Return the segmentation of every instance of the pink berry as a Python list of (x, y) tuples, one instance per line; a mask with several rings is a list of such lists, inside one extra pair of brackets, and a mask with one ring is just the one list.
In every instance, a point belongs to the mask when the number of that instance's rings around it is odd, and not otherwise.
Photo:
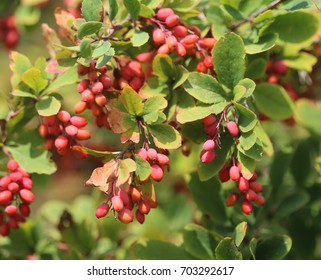
[(226, 126), (228, 131), (232, 137), (234, 137), (238, 136), (239, 132), (239, 129), (237, 124), (233, 121), (229, 121)]
[(87, 102), (86, 102), (82, 100), (78, 102), (77, 102), (74, 108), (75, 113), (79, 114), (85, 111), (87, 107)]
[(171, 51), (170, 50), (167, 44), (162, 44), (164, 45), (161, 45), (157, 51), (158, 54), (167, 54)]
[(97, 94), (102, 92), (104, 88), (104, 85), (100, 82), (95, 82), (92, 87), (92, 90), (93, 94)]
[(17, 183), (13, 182), (8, 185), (8, 190), (13, 193), (18, 192), (20, 187), (19, 186)]
[(208, 163), (212, 162), (215, 158), (216, 157), (216, 153), (212, 150), (208, 151), (203, 151), (201, 154), (201, 161), (204, 163)]
[(96, 210), (95, 214), (97, 218), (101, 218), (106, 216), (108, 213), (110, 207), (109, 206), (106, 202), (104, 202), (100, 204), (96, 209)]
[(248, 179), (247, 181), (244, 177), (240, 177), (238, 184), (238, 189), (242, 192), (244, 192), (248, 190), (249, 188), (249, 184)]
[(239, 198), (239, 194), (238, 194), (235, 192), (232, 193), (227, 197), (225, 202), (228, 207), (232, 206), (236, 204)]
[(9, 175), (11, 180), (11, 181), (16, 182), (21, 181), (21, 180), (23, 177), (22, 173), (18, 171), (14, 172), (13, 172)]
[(131, 197), (134, 202), (138, 202), (141, 198), (141, 192), (139, 188), (135, 186), (133, 188), (132, 186), (130, 191)]
[(116, 211), (120, 211), (124, 208), (124, 204), (121, 198), (119, 197), (121, 196), (119, 196), (115, 195), (117, 196), (113, 196), (111, 200), (113, 208)]
[(65, 123), (69, 121), (71, 117), (69, 112), (65, 111), (61, 111), (57, 114), (57, 118), (62, 122)]
[(177, 43), (176, 46), (175, 50), (177, 54), (177, 55), (182, 57), (186, 55), (186, 50), (184, 46), (180, 43)]
[(141, 53), (136, 56), (136, 59), (140, 62), (149, 62), (153, 59), (153, 55), (152, 52), (144, 52), (146, 53)]
[(175, 15), (171, 15), (166, 18), (165, 22), (168, 27), (172, 27), (176, 26), (179, 22), (179, 16), (178, 16), (174, 14)]
[(6, 214), (11, 215), (9, 216), (14, 215), (17, 211), (17, 207), (14, 205), (9, 205), (4, 209), (6, 210), (4, 210)]
[(86, 118), (79, 116), (73, 116), (72, 118), (71, 116), (70, 123), (78, 128), (82, 128), (82, 127), (86, 126), (87, 122)]
[(174, 15), (174, 11), (170, 8), (162, 8), (159, 10), (158, 11), (156, 15), (159, 20), (165, 21), (167, 17), (172, 16), (170, 15)]
[(107, 89), (111, 87), (111, 80), (107, 75), (103, 74), (99, 76), (99, 80), (103, 85), (105, 89)]
[(259, 182), (253, 181), (254, 182), (250, 182), (249, 185), (250, 189), (251, 189), (257, 193), (262, 192), (263, 188), (261, 184)]
[(6, 190), (5, 190), (1, 192), (0, 193), (0, 206), (1, 204), (3, 205), (7, 205), (12, 199), (12, 193), (10, 191)]
[(209, 126), (215, 124), (216, 120), (216, 117), (214, 115), (210, 115), (206, 117), (201, 120), (201, 121), (205, 126)]
[(157, 28), (153, 30), (152, 36), (153, 40), (156, 45), (164, 44), (165, 42), (165, 35), (163, 31), (161, 29)]
[(88, 88), (90, 83), (89, 80), (82, 80), (77, 86), (77, 90), (80, 94), (81, 93)]
[(23, 190), (20, 190), (19, 194), (22, 200), (27, 203), (31, 203), (34, 199), (34, 195), (30, 190), (26, 189), (21, 189)]
[(55, 141), (55, 147), (58, 149), (63, 149), (67, 147), (69, 143), (69, 142), (68, 138), (62, 135), (58, 137)]
[(85, 66), (81, 64), (79, 64), (78, 69), (78, 74), (79, 76), (83, 76), (89, 73), (89, 67)]
[(7, 164), (7, 166), (8, 170), (12, 172), (18, 169), (19, 167), (19, 163), (17, 161), (13, 160), (9, 160)]
[(215, 142), (211, 139), (207, 140), (203, 145), (203, 150), (208, 151), (213, 150), (215, 147)]
[(11, 180), (9, 176), (5, 176), (1, 178), (0, 181), (0, 190), (4, 190), (7, 189), (8, 186), (11, 182)]
[(229, 170), (229, 174), (230, 178), (234, 181), (238, 181), (240, 178), (240, 172), (238, 167), (236, 166), (232, 166)]
[(88, 140), (91, 136), (89, 131), (83, 129), (79, 129), (77, 135), (74, 137), (78, 140)]
[(105, 106), (107, 102), (107, 98), (102, 94), (97, 94), (95, 98), (95, 101), (97, 105), (101, 107)]
[(171, 35), (172, 36), (168, 36), (166, 39), (166, 43), (171, 51), (172, 50), (175, 48), (175, 47), (177, 43), (177, 40), (175, 36)]
[(126, 191), (122, 189), (119, 191), (119, 196), (123, 202), (124, 205), (128, 205), (130, 203), (130, 199)]
[(251, 201), (253, 201), (257, 199), (257, 193), (250, 189), (248, 189), (245, 194), (245, 196), (246, 200)]
[(207, 56), (205, 57), (203, 62), (206, 67), (209, 68), (213, 66), (212, 57), (211, 56)]
[(158, 152), (157, 157), (157, 159), (158, 163), (162, 166), (169, 164), (169, 160), (168, 156), (167, 156), (163, 154), (159, 154)]
[(161, 181), (163, 177), (164, 173), (162, 168), (159, 165), (155, 164), (156, 165), (152, 165), (151, 168), (152, 169), (151, 174), (152, 179), (156, 181)]
[(141, 200), (140, 202), (139, 200), (138, 207), (139, 211), (143, 214), (147, 214), (149, 213), (151, 208), (149, 203), (146, 201)]
[(198, 40), (198, 42), (199, 46), (203, 48), (207, 48), (209, 49), (213, 48), (216, 42), (216, 39), (212, 38), (205, 38)]
[(137, 150), (136, 154), (140, 156), (142, 159), (147, 160), (148, 155), (146, 149), (144, 148), (139, 148), (141, 149)]
[(81, 95), (82, 95), (82, 101), (89, 102), (93, 101), (94, 100), (94, 96), (93, 92), (89, 89), (87, 89), (83, 91)]
[(119, 212), (118, 215), (118, 219), (122, 222), (127, 224), (128, 223), (132, 222), (134, 217), (132, 212), (130, 212), (132, 211), (126, 208), (125, 208)]
[(198, 40), (200, 38), (196, 35), (193, 34), (191, 35), (186, 36), (183, 40), (184, 44), (190, 45), (191, 44), (195, 44)]
[(147, 150), (147, 154), (149, 159), (151, 160), (155, 160), (157, 157), (157, 151), (155, 149), (151, 148)]
[(73, 136), (77, 135), (78, 131), (78, 128), (76, 126), (72, 125), (69, 125), (65, 127), (65, 131), (69, 136)]
[(186, 27), (181, 25), (179, 25), (173, 28), (173, 35), (176, 37), (183, 38), (187, 36), (187, 32), (188, 32)]

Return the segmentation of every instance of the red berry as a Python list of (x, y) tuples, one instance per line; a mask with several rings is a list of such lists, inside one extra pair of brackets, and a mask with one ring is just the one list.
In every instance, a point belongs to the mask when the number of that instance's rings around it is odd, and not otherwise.
[(216, 120), (216, 117), (214, 115), (210, 115), (206, 117), (201, 120), (201, 121), (205, 126), (209, 126), (215, 124)]
[(75, 113), (79, 114), (85, 111), (87, 107), (87, 102), (80, 100), (82, 101), (77, 102), (74, 108)]
[(8, 236), (10, 232), (10, 227), (8, 223), (6, 223), (2, 225), (0, 229), (0, 234), (4, 237)]
[(77, 86), (77, 90), (80, 94), (81, 93), (89, 87), (90, 81), (86, 79), (84, 80), (82, 80)]
[(143, 200), (139, 201), (138, 206), (139, 211), (143, 214), (147, 214), (149, 213), (151, 208), (149, 203), (146, 201), (141, 201)]
[(212, 57), (211, 56), (207, 56), (205, 57), (203, 62), (206, 67), (209, 68), (213, 66)]
[(158, 54), (167, 54), (171, 51), (170, 50), (167, 44), (162, 44), (164, 45), (161, 45), (157, 51)]
[(121, 198), (119, 197), (121, 196), (115, 195), (117, 196), (113, 196), (111, 200), (113, 208), (116, 211), (120, 211), (124, 208), (124, 204)]
[(45, 125), (52, 126), (56, 124), (56, 115), (51, 115), (53, 116), (49, 116), (43, 117), (43, 122)]
[(149, 62), (153, 59), (153, 55), (152, 52), (144, 52), (146, 53), (141, 53), (136, 56), (136, 59), (141, 62)]
[(249, 188), (249, 184), (248, 180), (247, 180), (243, 177), (242, 176), (239, 180), (238, 185), (238, 189), (242, 192), (244, 192), (248, 190)]
[(186, 36), (183, 40), (184, 44), (188, 45), (193, 44), (194, 44), (198, 41), (199, 37), (196, 35), (193, 34), (191, 35)]
[(9, 160), (7, 164), (7, 166), (8, 170), (12, 172), (17, 170), (19, 167), (19, 163), (17, 161), (13, 160)]
[(171, 15), (166, 18), (165, 22), (168, 27), (172, 27), (176, 26), (179, 22), (179, 16), (178, 16), (174, 14), (175, 15)]
[(278, 83), (279, 79), (278, 75), (274, 74), (271, 74), (268, 79), (268, 82), (271, 83)]
[(261, 206), (265, 204), (265, 202), (266, 202), (264, 197), (260, 194), (257, 194), (257, 196), (255, 200), (256, 203)]
[(165, 21), (166, 18), (172, 15), (174, 15), (174, 11), (170, 8), (162, 8), (159, 10), (158, 11), (156, 15), (159, 20)]
[(0, 193), (0, 204), (5, 205), (7, 205), (12, 199), (12, 193), (10, 191), (6, 190), (5, 190), (1, 192)]
[(82, 128), (82, 127), (86, 126), (87, 122), (86, 118), (79, 116), (73, 116), (72, 118), (71, 116), (70, 123), (78, 128)]
[(185, 56), (186, 54), (186, 50), (184, 46), (180, 43), (177, 43), (176, 46), (175, 50), (178, 56)]
[(91, 136), (89, 131), (81, 129), (79, 129), (77, 135), (74, 137), (78, 140), (88, 140)]
[(275, 73), (281, 75), (285, 75), (287, 73), (288, 69), (287, 65), (286, 64), (283, 60), (278, 60), (280, 61), (275, 61), (272, 66)]
[(230, 177), (229, 174), (229, 170), (226, 164), (219, 172), (219, 178), (222, 183), (229, 181)]
[(118, 215), (118, 219), (122, 222), (127, 224), (128, 223), (132, 222), (134, 217), (132, 212), (130, 212), (132, 211), (126, 208), (125, 208), (119, 212)]
[(72, 125), (69, 125), (65, 127), (65, 131), (69, 136), (73, 136), (77, 135), (78, 131), (78, 128), (76, 126)]
[(135, 186), (133, 187), (131, 187), (130, 192), (132, 200), (135, 202), (139, 201), (141, 198), (141, 194), (140, 189)]
[(234, 137), (238, 136), (239, 132), (239, 129), (237, 124), (233, 121), (229, 121), (226, 126), (228, 131), (232, 137)]
[(208, 151), (213, 150), (215, 147), (215, 142), (211, 139), (207, 140), (203, 145), (203, 150)]
[(158, 152), (157, 157), (157, 159), (158, 163), (162, 166), (169, 164), (169, 160), (168, 156), (167, 156), (163, 154), (159, 154)]
[(97, 105), (101, 107), (105, 106), (107, 102), (107, 98), (102, 94), (97, 94), (95, 98), (95, 101)]
[(230, 178), (234, 181), (238, 181), (240, 178), (240, 172), (238, 167), (236, 166), (232, 166), (229, 170), (229, 174)]
[(122, 189), (119, 191), (119, 196), (123, 202), (123, 204), (127, 206), (130, 202), (130, 199), (126, 191)]
[(156, 45), (164, 44), (165, 42), (165, 35), (163, 31), (161, 29), (157, 28), (153, 30), (152, 36), (153, 40)]
[(82, 95), (82, 101), (89, 102), (93, 101), (94, 100), (94, 96), (93, 92), (89, 89), (87, 89), (83, 91), (81, 95)]
[(248, 189), (245, 194), (245, 196), (246, 200), (251, 201), (256, 200), (257, 198), (257, 193), (250, 189)]
[(157, 151), (155, 149), (151, 148), (147, 150), (147, 155), (150, 161), (151, 160), (155, 160), (157, 157)]
[(138, 77), (133, 77), (130, 82), (129, 85), (136, 91), (137, 91), (142, 87), (143, 83), (142, 79)]
[(16, 182), (21, 181), (21, 180), (23, 177), (22, 173), (18, 171), (14, 172), (13, 172), (9, 175), (11, 180), (11, 181)]
[(176, 47), (177, 41), (176, 37), (171, 35), (172, 36), (167, 37), (166, 40), (166, 44), (167, 44), (169, 49), (172, 50)]
[(239, 198), (239, 194), (235, 192), (232, 193), (227, 197), (225, 202), (228, 207), (231, 206), (235, 205), (237, 202)]
[(197, 64), (196, 71), (201, 73), (205, 73), (207, 72), (207, 68), (204, 64), (203, 62), (200, 62)]
[(188, 32), (186, 27), (181, 25), (177, 25), (179, 26), (175, 26), (173, 29), (173, 34), (174, 36), (179, 38), (183, 38), (187, 36), (187, 32)]
[(146, 149), (144, 148), (139, 148), (141, 149), (137, 150), (136, 154), (140, 156), (142, 159), (147, 160), (148, 155)]
[(256, 192), (257, 193), (262, 192), (263, 188), (261, 184), (260, 183), (256, 181), (253, 181), (249, 183), (249, 188)]
[(26, 189), (21, 189), (23, 190), (20, 190), (19, 194), (22, 200), (27, 203), (31, 203), (34, 199), (34, 195), (30, 190)]
[(212, 38), (205, 38), (198, 40), (198, 42), (199, 46), (203, 48), (207, 48), (209, 49), (213, 48), (216, 42), (216, 39)]
[(106, 216), (108, 213), (110, 207), (109, 206), (106, 202), (104, 202), (100, 204), (96, 209), (96, 210), (95, 214), (97, 218), (101, 218)]
[(90, 71), (88, 75), (88, 77), (91, 82), (95, 82), (97, 80), (98, 76), (96, 71), (94, 70), (92, 71)]
[(17, 211), (17, 207), (14, 205), (9, 205), (4, 209), (6, 210), (4, 210), (6, 214), (12, 216), (10, 215), (14, 215)]
[(11, 49), (15, 48), (18, 43), (19, 39), (19, 34), (17, 30), (15, 29), (11, 29), (13, 30), (9, 30), (8, 33), (7, 33), (4, 41), (6, 48)]
[(69, 112), (65, 111), (61, 111), (57, 114), (57, 118), (62, 122), (65, 123), (69, 121), (71, 117)]
[(79, 64), (78, 69), (78, 75), (81, 76), (85, 75), (89, 73), (89, 67), (85, 66), (81, 64)]
[(23, 215), (24, 217), (28, 217), (30, 214), (30, 207), (26, 204), (20, 204), (19, 206), (19, 210), (22, 216)]
[(46, 125), (42, 124), (41, 123), (38, 127), (38, 131), (41, 137), (45, 138), (49, 135), (48, 128)]
[(248, 215), (252, 213), (253, 207), (251, 202), (247, 200), (243, 200), (242, 203), (242, 211), (246, 214)]
[(20, 188), (18, 184), (14, 182), (10, 183), (8, 186), (8, 190), (13, 193), (17, 192), (17, 190), (18, 192)]
[(105, 89), (109, 89), (111, 86), (111, 80), (107, 75), (103, 74), (99, 76), (99, 80), (103, 85)]
[(156, 165), (152, 165), (151, 168), (152, 169), (151, 172), (151, 176), (153, 180), (157, 181), (161, 181), (163, 177), (164, 173), (162, 168), (159, 165), (155, 164)]
[(0, 191), (3, 190), (7, 189), (8, 186), (11, 182), (11, 180), (9, 176), (5, 176), (1, 178), (0, 181)]
[(55, 147), (58, 149), (62, 149), (67, 147), (69, 143), (69, 142), (68, 138), (62, 135), (58, 137), (55, 141)]
[(142, 213), (137, 209), (136, 212), (136, 220), (141, 224), (143, 224), (145, 220), (145, 215)]

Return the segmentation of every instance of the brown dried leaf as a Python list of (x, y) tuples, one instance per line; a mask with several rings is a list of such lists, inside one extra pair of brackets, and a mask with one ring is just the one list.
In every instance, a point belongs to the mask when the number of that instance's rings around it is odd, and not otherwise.
[(111, 182), (115, 180), (115, 175), (116, 161), (113, 159), (108, 162), (102, 167), (96, 168), (92, 173), (91, 177), (87, 180), (86, 185), (90, 187), (99, 187), (101, 191), (106, 192), (108, 192), (109, 188)]
[(75, 17), (70, 13), (66, 11), (59, 7), (57, 7), (54, 13), (57, 25), (60, 27), (60, 32), (62, 32), (62, 35), (68, 38), (72, 41), (74, 40), (74, 36), (73, 36), (76, 32), (77, 31), (73, 30), (73, 26), (75, 19)]
[(56, 56), (55, 55), (58, 50), (60, 50), (61, 49), (54, 45), (61, 45), (61, 42), (56, 32), (56, 31), (49, 27), (50, 26), (44, 23), (45, 24), (42, 24), (42, 35), (45, 41), (45, 43), (51, 58), (54, 59), (55, 59)]

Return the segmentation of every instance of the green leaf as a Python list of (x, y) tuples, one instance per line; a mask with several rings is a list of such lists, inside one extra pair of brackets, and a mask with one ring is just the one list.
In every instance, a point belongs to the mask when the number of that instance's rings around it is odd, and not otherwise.
[(144, 4), (141, 4), (140, 7), (139, 16), (147, 18), (150, 18), (154, 16), (155, 14), (154, 10), (148, 6)]
[(103, 5), (101, 0), (83, 0), (82, 3), (82, 9), (81, 7), (82, 14), (86, 21), (101, 21), (103, 14)]
[(43, 89), (45, 89), (48, 84), (48, 80), (43, 79), (42, 75), (40, 70), (36, 68), (31, 68), (22, 74), (21, 78), (24, 83), (34, 90), (36, 94), (40, 93)]
[(148, 79), (140, 90), (139, 93), (141, 97), (147, 99), (154, 96), (165, 96), (169, 94), (169, 88), (167, 84), (159, 79), (158, 77), (153, 77)]
[(314, 56), (308, 53), (304, 52), (300, 52), (298, 55), (294, 56), (288, 56), (284, 58), (284, 61), (288, 67), (298, 70), (304, 70), (308, 72), (312, 72), (313, 67), (317, 62), (317, 58)]
[(131, 38), (132, 45), (135, 47), (139, 47), (143, 45), (148, 42), (150, 36), (149, 35), (147, 32), (139, 30), (140, 29), (135, 29), (133, 36)]
[(184, 247), (187, 252), (198, 259), (204, 260), (215, 259), (214, 250), (217, 245), (217, 242), (208, 230), (198, 225), (194, 224), (189, 224), (185, 226), (183, 233), (184, 243)]
[(213, 177), (217, 175), (219, 171), (224, 165), (227, 159), (227, 156), (233, 143), (233, 138), (228, 135), (221, 135), (221, 146), (220, 148), (215, 150), (216, 154), (215, 160), (209, 163), (205, 163), (199, 162), (198, 167), (198, 173), (201, 181), (206, 181)]
[(148, 129), (152, 136), (155, 144), (158, 148), (165, 149), (176, 149), (180, 147), (181, 145), (181, 137), (177, 130), (175, 130), (172, 126), (164, 124), (155, 124), (157, 125), (152, 125), (148, 126)]
[(255, 82), (250, 79), (246, 78), (242, 80), (234, 87), (233, 91), (234, 97), (234, 101), (241, 103), (240, 101), (249, 98), (252, 94), (253, 93), (256, 86)]
[(309, 202), (310, 198), (307, 192), (305, 191), (297, 191), (297, 192), (285, 198), (282, 202), (279, 207), (276, 211), (276, 216), (280, 218), (284, 218), (289, 216), (294, 213), (294, 212), (299, 210), (303, 207)]
[(110, 0), (108, 1), (109, 9), (109, 20), (111, 21), (115, 18), (117, 14), (119, 9), (118, 5), (117, 0)]
[(248, 174), (249, 176), (253, 174), (255, 170), (256, 166), (256, 161), (253, 159), (247, 156), (239, 151), (238, 150), (237, 157), (237, 158), (241, 166), (243, 176), (246, 177), (247, 177)]
[(284, 258), (289, 252), (292, 246), (292, 241), (290, 237), (286, 235), (278, 235), (258, 242), (255, 255), (257, 260), (280, 260)]
[(221, 38), (216, 44), (212, 54), (214, 67), (217, 74), (218, 80), (224, 85), (230, 89), (233, 89), (244, 76), (245, 70), (245, 51), (243, 42), (240, 36), (233, 33), (230, 33)]
[(19, 138), (14, 141), (9, 142), (6, 147), (14, 159), (17, 160), (23, 169), (30, 173), (47, 174), (49, 175), (55, 173), (56, 169), (55, 163), (51, 159), (51, 154), (46, 150), (42, 147), (43, 140), (40, 136), (37, 130), (29, 130), (25, 132), (19, 133)]
[(249, 245), (249, 250), (251, 255), (254, 260), (256, 260), (255, 254), (257, 245), (257, 239), (253, 238), (252, 238)]
[(237, 145), (237, 149), (242, 153), (248, 157), (252, 159), (257, 160), (257, 161), (261, 159), (263, 154), (263, 148), (258, 139), (257, 141), (250, 149), (246, 150), (244, 150), (242, 146), (239, 144)]
[(216, 259), (221, 260), (242, 260), (242, 254), (238, 249), (235, 244), (232, 238), (228, 237), (226, 237), (219, 243), (215, 250), (216, 258)]
[(80, 49), (80, 53), (83, 58), (87, 58), (91, 56), (92, 55), (91, 42), (88, 40), (84, 40), (81, 42)]
[(140, 2), (137, 0), (123, 0), (124, 4), (126, 8), (130, 14), (133, 20), (135, 21), (139, 18), (138, 17), (140, 10)]
[(204, 215), (208, 215), (213, 222), (220, 224), (225, 224), (227, 220), (226, 207), (220, 193), (221, 188), (220, 184), (216, 178), (212, 178), (212, 179), (205, 182), (200, 181), (199, 177), (196, 173), (192, 173), (190, 181), (187, 184), (191, 192), (193, 199), (197, 206), (203, 213)]
[(81, 152), (87, 154), (97, 157), (105, 157), (106, 159), (111, 158), (109, 159), (116, 157), (120, 152), (101, 151), (96, 150), (92, 149), (79, 145), (74, 145), (72, 148), (72, 150)]
[(239, 119), (238, 124), (241, 131), (242, 132), (248, 132), (254, 129), (258, 121), (256, 116), (253, 112), (242, 105), (236, 103), (235, 106), (236, 107), (239, 114)]
[(285, 42), (294, 44), (303, 42), (308, 40), (314, 36), (318, 29), (319, 24), (317, 19), (314, 15), (300, 11), (289, 13), (277, 16), (274, 21), (266, 30), (266, 32), (274, 32), (278, 34), (280, 40)]
[(186, 81), (183, 85), (184, 89), (191, 95), (198, 100), (204, 103), (217, 103), (225, 101), (225, 93), (221, 86), (214, 77), (203, 73), (192, 72)]
[(263, 147), (264, 152), (269, 156), (271, 156), (274, 154), (274, 150), (273, 145), (270, 139), (270, 138), (262, 126), (261, 123), (258, 122), (256, 128), (255, 126), (254, 132), (257, 137), (261, 142)]
[(16, 74), (20, 77), (24, 73), (31, 68), (32, 68), (32, 65), (29, 59), (25, 56), (17, 52), (13, 51), (10, 54), (10, 68), (12, 72)]
[(167, 100), (164, 98), (159, 96), (155, 96), (146, 100), (146, 101), (144, 104), (142, 116), (143, 114), (144, 123), (151, 124), (157, 121), (159, 116), (159, 111), (160, 111), (166, 108), (168, 104)]
[(50, 96), (47, 96), (36, 103), (36, 107), (37, 111), (40, 116), (49, 116), (54, 115), (58, 113), (61, 107), (61, 102), (54, 97)]
[(277, 34), (271, 33), (273, 34), (266, 34), (259, 38), (259, 41), (255, 43), (245, 44), (245, 50), (247, 54), (255, 54), (259, 53), (264, 52), (274, 47), (278, 38)]
[(57, 78), (51, 83), (45, 91), (45, 93), (50, 93), (58, 90), (63, 87), (67, 85), (75, 84), (77, 82), (78, 78), (77, 70), (77, 66), (73, 66), (75, 67), (71, 67)]
[(14, 90), (12, 93), (13, 96), (25, 97), (32, 98), (37, 100), (38, 98), (35, 94), (19, 90)]
[(321, 137), (321, 128), (320, 124), (321, 114), (321, 102), (316, 101), (312, 102), (310, 100), (306, 99), (301, 99), (296, 102), (296, 103), (297, 110), (296, 121), (311, 132), (313, 134), (319, 137)]
[(253, 80), (256, 80), (265, 76), (266, 72), (266, 60), (262, 58), (258, 58), (249, 62), (246, 70), (245, 77), (247, 77)]
[(99, 41), (92, 54), (93, 59), (94, 58), (97, 58), (107, 53), (111, 47), (111, 45), (108, 41), (104, 41), (102, 40), (100, 41)]
[(9, 101), (7, 97), (7, 96), (0, 91), (0, 120), (6, 119), (10, 111), (9, 102)]
[(107, 64), (108, 61), (115, 55), (115, 51), (114, 48), (110, 48), (104, 55), (98, 58), (96, 63), (96, 67), (99, 68)]
[(220, 6), (215, 6), (211, 5), (208, 9), (205, 9), (205, 13), (206, 17), (208, 20), (212, 25), (212, 32), (215, 38), (219, 39), (227, 33), (229, 32), (228, 25), (229, 21)]
[(140, 181), (144, 181), (148, 179), (151, 173), (151, 167), (149, 163), (145, 160), (143, 159), (139, 156), (135, 155), (136, 167), (136, 173), (135, 173), (138, 177)]
[(41, 75), (44, 79), (48, 79), (48, 75), (46, 71), (47, 63), (46, 58), (44, 57), (38, 57), (35, 63), (35, 68), (39, 69), (41, 73)]
[(244, 239), (246, 235), (247, 229), (248, 227), (247, 222), (240, 222), (235, 228), (233, 234), (233, 238), (236, 246), (239, 247)]
[(167, 242), (159, 240), (141, 240), (135, 244), (132, 248), (132, 252), (135, 259), (154, 260), (178, 260), (193, 259), (193, 257), (188, 254), (184, 249)]
[(189, 122), (190, 122), (201, 119), (211, 114), (217, 114), (221, 113), (228, 104), (227, 102), (221, 102), (216, 104), (203, 106), (199, 105), (190, 108), (184, 109), (180, 109), (177, 114), (177, 121), (182, 124)]
[(100, 22), (94, 21), (91, 21), (81, 24), (78, 30), (78, 35), (79, 39), (83, 39), (86, 36), (92, 35), (98, 33), (101, 28), (104, 25)]
[(128, 86), (123, 89), (119, 98), (119, 100), (122, 104), (126, 110), (130, 115), (136, 116), (140, 116), (143, 112), (143, 106), (142, 101), (140, 97), (131, 87)]
[(288, 94), (281, 86), (274, 84), (264, 83), (260, 83), (262, 84), (257, 85), (254, 92), (255, 104), (259, 111), (273, 120), (283, 120), (288, 118), (292, 116), (294, 112), (294, 104)]
[(189, 72), (186, 68), (181, 65), (178, 65), (176, 70), (177, 70), (176, 76), (175, 79), (175, 83), (173, 85), (173, 89), (175, 89), (182, 85), (188, 78), (189, 76)]
[(242, 147), (244, 150), (248, 150), (252, 147), (253, 147), (257, 140), (257, 136), (256, 135), (253, 131), (250, 131), (246, 133), (241, 133), (240, 137), (239, 138), (239, 143)]
[(176, 68), (172, 60), (168, 55), (159, 54), (154, 58), (153, 63), (153, 72), (154, 72), (156, 76), (158, 76), (160, 80), (165, 81), (171, 80), (175, 78), (176, 72)]

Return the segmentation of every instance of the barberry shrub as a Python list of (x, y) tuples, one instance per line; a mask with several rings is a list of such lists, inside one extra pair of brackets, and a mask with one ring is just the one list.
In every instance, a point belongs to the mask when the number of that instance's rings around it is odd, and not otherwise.
[[(40, 7), (49, 1), (33, 1), (34, 6), (11, 6), (8, 0), (0, 4), (0, 37), (8, 51), (12, 75), (10, 93), (0, 93), (0, 235), (0, 258), (50, 259), (90, 258), (177, 259), (252, 259), (321, 258), (317, 245), (321, 233), (320, 162), (321, 114), (320, 91), (320, 14), (315, 1), (246, 1), (112, 0), (64, 0), (64, 7), (56, 7), (54, 15), (59, 31), (42, 22), (41, 31), (49, 56), (30, 61), (28, 53), (13, 50), (19, 43), (19, 29), (23, 40), (26, 10), (40, 11)], [(53, 182), (59, 182), (61, 176), (71, 180), (54, 191), (49, 187), (46, 197), (53, 199), (43, 204), (40, 193), (45, 186), (45, 177), (56, 172), (58, 166), (58, 173)], [(77, 177), (92, 191), (69, 201), (70, 183)], [(54, 193), (62, 193), (59, 197), (68, 202), (57, 201)], [(28, 206), (35, 200), (35, 215)]]

